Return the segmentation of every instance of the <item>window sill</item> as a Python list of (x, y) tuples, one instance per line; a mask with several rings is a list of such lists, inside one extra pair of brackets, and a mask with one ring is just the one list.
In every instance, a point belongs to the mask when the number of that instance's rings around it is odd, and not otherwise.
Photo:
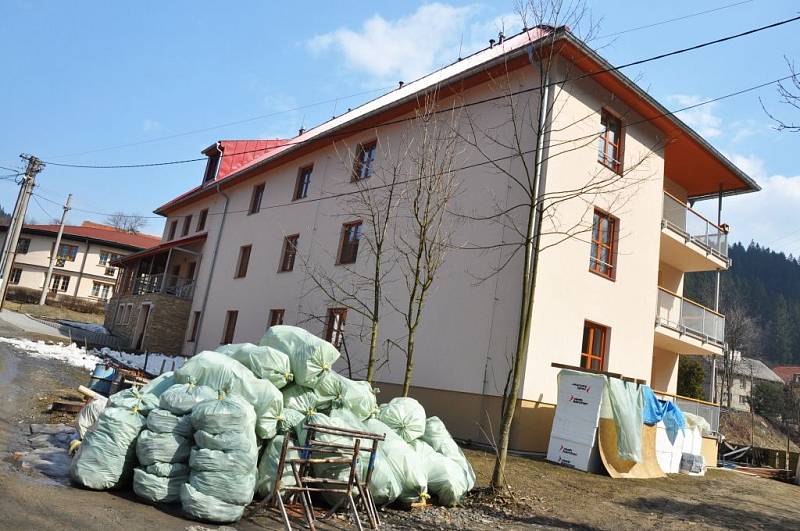
[(601, 160), (597, 160), (597, 163), (618, 175), (622, 176), (623, 172), (623, 169), (621, 165), (617, 166), (611, 165)]
[(588, 271), (593, 274), (604, 279), (614, 282), (616, 281), (616, 276), (613, 274), (607, 274), (597, 271), (594, 270), (590, 268)]

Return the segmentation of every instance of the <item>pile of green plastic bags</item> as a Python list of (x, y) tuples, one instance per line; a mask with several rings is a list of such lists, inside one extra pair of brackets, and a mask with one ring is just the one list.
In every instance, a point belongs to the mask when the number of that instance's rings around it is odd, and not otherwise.
[[(408, 503), (430, 498), (443, 505), (456, 505), (474, 485), (475, 475), (465, 456), (437, 417), (427, 418), (423, 407), (413, 398), (397, 398), (378, 407), (374, 388), (367, 382), (350, 380), (332, 370), (340, 354), (334, 346), (301, 328), (281, 325), (269, 328), (259, 344), (232, 344), (198, 354), (173, 373), (163, 374), (139, 390), (125, 390), (110, 397), (107, 406), (87, 432), (72, 462), (71, 476), (79, 485), (98, 490), (123, 487), (133, 478), (134, 493), (151, 503), (180, 503), (185, 513), (196, 519), (222, 523), (237, 521), (253, 498), (269, 496), (274, 487), (279, 457), (285, 436), (304, 444), (309, 423), (323, 424), (385, 435), (375, 458), (370, 487), (375, 502), (381, 506), (397, 501)], [(346, 480), (350, 469), (343, 465), (322, 463), (312, 466), (315, 476)], [(369, 457), (365, 451), (359, 460), (359, 474), (366, 477)], [(319, 433), (317, 439), (348, 444), (353, 441)], [(281, 482), (284, 487), (295, 483), (288, 465)], [(364, 440), (361, 448), (371, 448), (371, 441)]]

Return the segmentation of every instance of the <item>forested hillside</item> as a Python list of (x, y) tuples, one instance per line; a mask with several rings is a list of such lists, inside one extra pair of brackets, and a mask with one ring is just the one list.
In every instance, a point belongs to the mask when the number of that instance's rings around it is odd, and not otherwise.
[[(721, 312), (730, 318), (725, 330), (741, 325), (743, 319), (747, 320), (748, 336), (742, 343), (743, 355), (760, 358), (771, 364), (800, 364), (800, 260), (752, 243), (746, 247), (738, 243), (728, 249), (733, 264), (729, 271), (722, 273), (721, 302)], [(695, 273), (686, 275), (685, 296), (713, 308), (716, 273)]]

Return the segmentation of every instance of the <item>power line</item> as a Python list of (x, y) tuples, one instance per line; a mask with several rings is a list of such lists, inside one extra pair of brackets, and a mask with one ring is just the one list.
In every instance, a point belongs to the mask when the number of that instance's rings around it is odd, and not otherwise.
[(40, 209), (47, 217), (48, 215), (48, 221), (54, 219), (55, 219), (41, 204), (38, 200), (36, 194), (33, 194), (34, 198), (33, 196), (34, 201)]
[(706, 10), (693, 13), (640, 26), (604, 35), (598, 37), (598, 39), (603, 39), (624, 34), (654, 27), (699, 16), (716, 12), (754, 2), (756, 0), (745, 0), (733, 3)]
[[(572, 81), (576, 81), (606, 73), (612, 72), (693, 51), (771, 29), (800, 20), (800, 16), (797, 16), (753, 29), (654, 56), (620, 65), (581, 74), (573, 78), (569, 78), (551, 83), (546, 86), (556, 86)], [(149, 163), (102, 165), (90, 165), (47, 162), (49, 165), (62, 167), (88, 169), (125, 169), (157, 167), (207, 161), (206, 157), (195, 158)], [(466, 103), (459, 107), (463, 108), (470, 107), (507, 98), (511, 96), (533, 92), (541, 90), (545, 86), (538, 86)], [(416, 117), (408, 117), (382, 123), (376, 126), (362, 128), (348, 131), (339, 135), (350, 135), (363, 131), (372, 130), (413, 120)], [(286, 142), (280, 146), (282, 148), (306, 143), (317, 138)], [(240, 155), (249, 153), (266, 152), (269, 148), (261, 148), (237, 153), (234, 155)], [(440, 110), (433, 113), (451, 112), (448, 110)], [(330, 137), (335, 138), (338, 134), (332, 133)], [(223, 153), (221, 157), (227, 156)]]
[(114, 145), (101, 148), (55, 156), (50, 158), (56, 159), (82, 155), (100, 152), (127, 147), (132, 147), (181, 137), (242, 124), (314, 107), (326, 104), (348, 99), (367, 94), (389, 90), (394, 87), (384, 87), (315, 102), (292, 108), (272, 112), (247, 118), (206, 127), (140, 141)]
[[(677, 109), (627, 123), (628, 127), (650, 122), (660, 118), (666, 117), (760, 89), (786, 80), (792, 77), (791, 75), (762, 83)], [(374, 190), (385, 188), (391, 184), (385, 184), (372, 187), (367, 187), (349, 191), (312, 198), (281, 203), (261, 207), (260, 211), (294, 205), (317, 202), (329, 199), (335, 199)], [(485, 165), (503, 161), (533, 153), (533, 149), (516, 153), (510, 155), (466, 165), (452, 170), (454, 172), (462, 171)], [(596, 132), (584, 136), (570, 139), (566, 141), (547, 144), (549, 148), (592, 138), (600, 134)], [(209, 212), (207, 216), (242, 213), (250, 213), (249, 209), (233, 210), (225, 212)], [(76, 208), (74, 210), (92, 214), (108, 216), (112, 213)], [(402, 180), (392, 184), (403, 184), (419, 180), (424, 177)], [(60, 206), (60, 203), (39, 194), (34, 195), (47, 201)], [(146, 219), (164, 219), (164, 216), (137, 216)]]
[[(140, 141), (126, 143), (50, 157), (52, 159), (63, 158), (101, 152), (128, 147), (133, 147), (181, 137), (242, 124), (301, 110), (329, 103), (333, 103), (359, 96), (376, 92), (389, 90), (395, 87), (384, 87), (319, 101), (296, 107), (220, 124)], [(598, 37), (600, 39), (611, 37), (662, 25), (724, 10), (752, 2), (756, 0), (744, 0), (738, 2), (725, 5), (715, 8), (697, 12), (641, 26), (635, 27)]]

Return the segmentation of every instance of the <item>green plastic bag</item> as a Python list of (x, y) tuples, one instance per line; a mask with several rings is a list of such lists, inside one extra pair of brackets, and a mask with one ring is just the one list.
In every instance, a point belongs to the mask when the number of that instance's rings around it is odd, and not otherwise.
[(228, 452), (254, 452), (258, 447), (256, 437), (254, 432), (250, 432), (230, 431), (217, 434), (213, 434), (203, 430), (199, 430), (194, 433), (194, 439), (198, 447), (206, 449), (216, 450)]
[(262, 346), (272, 347), (288, 356), (295, 383), (314, 389), (321, 378), (332, 371), (332, 366), (340, 355), (337, 349), (330, 343), (315, 336), (302, 328), (285, 325), (277, 325), (269, 328), (259, 343)]
[(230, 356), (239, 350), (246, 343), (233, 343), (229, 344), (224, 344), (217, 347), (214, 351), (225, 355)]
[(281, 417), (278, 422), (278, 433), (282, 434), (294, 431), (297, 426), (301, 424), (305, 420), (306, 416), (305, 414), (290, 408), (284, 408)]
[(445, 506), (456, 506), (471, 488), (469, 481), (460, 465), (451, 459), (437, 452), (429, 445), (420, 439), (410, 442), (422, 463), (427, 475), (427, 483), (428, 493), (436, 496), (438, 503)]
[(163, 477), (151, 474), (140, 468), (135, 468), (133, 474), (133, 489), (136, 495), (151, 502), (158, 503), (177, 503), (180, 499), (180, 494), (181, 488), (188, 480), (188, 476), (184, 475), (168, 477)]
[[(272, 493), (277, 475), (277, 469), (284, 440), (284, 436), (280, 435), (268, 442), (259, 462), (258, 467), (257, 493), (261, 497), (265, 497)], [(284, 468), (281, 484), (284, 486), (295, 486), (296, 482), (294, 478), (291, 466), (287, 462)], [(288, 449), (286, 459), (295, 459), (299, 458), (299, 451)]]
[(251, 431), (256, 421), (254, 407), (238, 395), (221, 395), (220, 398), (199, 403), (194, 408), (191, 415), (193, 428), (213, 434), (218, 434), (230, 432), (240, 432)]
[(245, 506), (226, 503), (211, 496), (206, 495), (198, 491), (188, 483), (184, 483), (181, 488), (180, 498), (183, 511), (189, 515), (199, 520), (205, 520), (218, 523), (231, 523), (239, 520), (243, 514)]
[(160, 408), (167, 410), (177, 415), (185, 415), (189, 414), (197, 403), (208, 400), (212, 400), (218, 397), (218, 392), (211, 387), (187, 383), (189, 384), (177, 384), (164, 391), (160, 397), (159, 402)]
[(370, 433), (384, 434), (386, 438), (379, 444), (372, 484), (370, 490), (377, 505), (384, 505), (393, 501), (392, 497), (395, 493), (399, 485), (400, 491), (396, 498), (405, 503), (414, 503), (428, 497), (427, 490), (427, 475), (421, 461), (413, 448), (388, 426), (379, 420), (375, 419), (369, 419), (364, 424)]
[(241, 363), (251, 370), (256, 377), (269, 380), (279, 389), (281, 389), (293, 381), (293, 377), (288, 356), (282, 352), (272, 347), (256, 345), (246, 343), (240, 345), (236, 351), (227, 355)]
[(253, 452), (235, 451), (222, 451), (196, 447), (191, 450), (189, 464), (192, 470), (199, 471), (229, 471), (236, 474), (245, 475), (251, 473), (256, 467), (256, 456)]
[(607, 378), (606, 390), (617, 434), (618, 455), (623, 459), (634, 462), (643, 462), (642, 452), (643, 399), (636, 383), (632, 382), (626, 382), (618, 378)]
[(473, 469), (460, 447), (455, 442), (442, 421), (438, 417), (434, 416), (426, 419), (425, 433), (420, 439), (428, 444), (437, 452), (447, 457), (457, 463), (461, 468), (467, 480), (468, 487), (468, 491), (474, 487), (476, 477)]
[(180, 383), (193, 383), (197, 385), (204, 385), (226, 394), (235, 394), (241, 396), (255, 408), (256, 418), (256, 432), (259, 438), (272, 438), (277, 430), (277, 420), (281, 415), (283, 407), (283, 398), (281, 392), (269, 381), (256, 378), (250, 370), (237, 361), (223, 354), (211, 351), (204, 351), (188, 360), (182, 367), (175, 371), (176, 380)]
[(311, 415), (317, 412), (316, 408), (318, 403), (320, 402), (320, 398), (316, 391), (296, 384), (292, 384), (284, 388), (283, 392), (284, 404), (284, 410), (289, 409), (300, 412), (304, 415)]
[(415, 399), (407, 397), (398, 397), (393, 399), (387, 404), (381, 405), (377, 417), (382, 422), (391, 428), (407, 442), (410, 442), (420, 437), (425, 433), (426, 421), (424, 408)]
[(123, 486), (130, 478), (135, 458), (136, 438), (145, 425), (145, 417), (129, 408), (119, 407), (107, 407), (95, 423), (87, 432), (71, 464), (70, 476), (77, 483), (91, 489), (100, 490)]
[(156, 397), (160, 397), (161, 394), (176, 383), (173, 370), (162, 374), (148, 383), (141, 388), (142, 393), (150, 394)]
[(347, 379), (335, 372), (330, 371), (323, 375), (318, 381), (314, 389), (319, 397), (319, 409), (331, 409), (341, 407), (341, 402), (344, 396), (346, 390), (345, 383)]
[(139, 436), (136, 445), (136, 455), (139, 463), (146, 466), (156, 462), (169, 463), (184, 462), (188, 460), (189, 455), (192, 445), (191, 439), (172, 433), (156, 433), (149, 430), (143, 430)]
[(368, 381), (356, 381), (345, 379), (344, 384), (344, 392), (340, 402), (342, 407), (354, 413), (359, 420), (364, 421), (378, 413), (377, 401), (374, 390)]
[(229, 471), (193, 471), (189, 475), (189, 483), (197, 490), (209, 496), (230, 504), (247, 505), (252, 501), (255, 492), (256, 476), (255, 470), (247, 474), (233, 473)]
[(146, 416), (152, 409), (158, 408), (158, 397), (150, 393), (143, 392), (135, 388), (129, 388), (114, 394), (109, 397), (107, 407), (121, 407), (133, 410)]
[(165, 409), (154, 409), (147, 415), (147, 429), (156, 433), (173, 433), (180, 436), (186, 437), (190, 437), (192, 433), (191, 417), (187, 415), (182, 416), (178, 416)]
[(161, 477), (170, 477), (185, 476), (185, 481), (188, 481), (188, 475), (190, 471), (189, 465), (185, 463), (168, 463), (156, 462), (143, 468), (149, 474)]

